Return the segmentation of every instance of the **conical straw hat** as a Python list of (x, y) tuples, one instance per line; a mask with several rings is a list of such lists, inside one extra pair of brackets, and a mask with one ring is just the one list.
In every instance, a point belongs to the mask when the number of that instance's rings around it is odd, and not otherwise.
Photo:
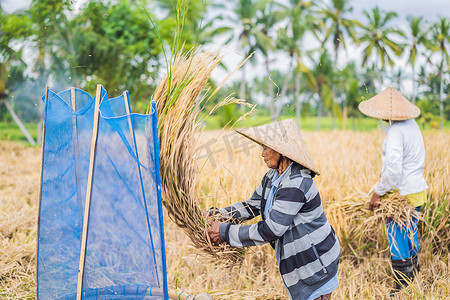
[(392, 121), (398, 121), (412, 119), (418, 117), (420, 114), (420, 109), (409, 101), (396, 90), (391, 87), (387, 88), (387, 89), (366, 101), (361, 102), (358, 107), (361, 112), (366, 115), (374, 118)]
[(319, 176), (319, 173), (312, 161), (306, 148), (299, 130), (294, 120), (292, 119), (285, 120), (255, 127), (237, 130), (235, 131), (255, 142), (266, 146), (272, 149), (305, 167), (309, 169)]

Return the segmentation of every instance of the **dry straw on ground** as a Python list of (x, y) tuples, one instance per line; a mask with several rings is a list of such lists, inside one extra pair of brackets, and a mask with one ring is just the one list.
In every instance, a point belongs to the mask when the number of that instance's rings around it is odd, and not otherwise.
[[(327, 216), (339, 237), (343, 249), (339, 270), (339, 288), (333, 294), (332, 299), (385, 299), (393, 285), (392, 273), (389, 262), (389, 254), (384, 226), (381, 221), (372, 232), (371, 240), (360, 240), (354, 236), (359, 233), (353, 230), (369, 217), (371, 212), (356, 218), (350, 206), (344, 204), (354, 195), (353, 202), (367, 209), (367, 193), (378, 179), (381, 166), (381, 146), (384, 136), (383, 132), (303, 132), (303, 137), (314, 162), (321, 171), (321, 175), (314, 179), (319, 189)], [(0, 299), (35, 299), (35, 274), (36, 260), (35, 249), (38, 193), (39, 189), (40, 149), (25, 147), (19, 144), (0, 141)], [(246, 251), (243, 263), (230, 269), (220, 260), (214, 261), (200, 254), (183, 231), (166, 217), (164, 222), (169, 286), (192, 293), (209, 292), (214, 300), (245, 299), (288, 299), (281, 280), (272, 248), (268, 245), (253, 247)], [(423, 221), (419, 222), (419, 231), (421, 271), (411, 287), (399, 294), (397, 299), (450, 299), (450, 262), (449, 258), (450, 232), (450, 180), (450, 132), (424, 132), (426, 151), (425, 175), (429, 188), (427, 203), (421, 209)], [(227, 131), (213, 156), (215, 164), (209, 159), (198, 177), (199, 203), (205, 207), (215, 206), (220, 207), (248, 198), (267, 170), (260, 156), (260, 148)], [(198, 141), (198, 147), (211, 140), (218, 140), (218, 132), (206, 132)]]
[(0, 299), (35, 299), (35, 289), (36, 259), (36, 237), (40, 166), (40, 148), (26, 148), (22, 145), (10, 142), (0, 141)]

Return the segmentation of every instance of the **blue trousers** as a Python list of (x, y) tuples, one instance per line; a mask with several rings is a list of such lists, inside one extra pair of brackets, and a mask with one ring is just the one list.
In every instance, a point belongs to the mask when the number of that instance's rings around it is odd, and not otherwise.
[[(416, 217), (412, 219), (412, 241), (406, 229), (406, 226), (401, 227), (396, 224), (392, 219), (388, 218), (386, 222), (386, 228), (388, 235), (389, 246), (390, 248), (392, 260), (398, 260), (407, 259), (418, 254), (419, 249), (419, 245), (417, 225), (418, 221)], [(420, 206), (415, 209), (420, 212)]]

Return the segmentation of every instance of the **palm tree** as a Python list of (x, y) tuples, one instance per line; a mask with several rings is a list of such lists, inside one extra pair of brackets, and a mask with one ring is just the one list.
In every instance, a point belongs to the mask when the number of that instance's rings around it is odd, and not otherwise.
[[(339, 51), (341, 46), (346, 50), (346, 44), (345, 39), (348, 35), (354, 42), (359, 43), (354, 29), (355, 25), (361, 25), (357, 20), (346, 18), (346, 14), (351, 13), (353, 9), (348, 0), (332, 0), (330, 4), (325, 4), (325, 7), (321, 9), (320, 13), (325, 22), (325, 36), (322, 44), (322, 48), (328, 40), (332, 37), (334, 53), (334, 64), (337, 71), (337, 68)], [(333, 95), (333, 99), (336, 99), (337, 92), (337, 88), (334, 84), (332, 88)]]
[[(258, 26), (257, 19), (257, 11), (262, 10), (267, 4), (267, 0), (238, 0), (237, 5), (233, 11), (235, 15), (230, 21), (237, 25), (238, 24), (239, 29), (233, 33), (227, 43), (233, 39), (237, 39), (239, 42), (245, 58), (255, 51), (257, 42), (260, 44), (270, 44), (271, 42), (269, 37), (261, 31), (261, 26)], [(245, 64), (242, 68), (242, 78), (240, 86), (240, 96), (243, 100), (245, 96), (246, 73), (247, 68)]]
[(404, 38), (405, 34), (401, 31), (390, 25), (390, 22), (396, 18), (397, 14), (394, 12), (385, 12), (376, 7), (371, 12), (363, 11), (368, 20), (368, 25), (361, 25), (363, 32), (359, 38), (361, 42), (367, 44), (363, 51), (363, 57), (362, 66), (366, 65), (369, 59), (374, 56), (376, 64), (378, 62), (378, 79), (381, 87), (383, 86), (381, 76), (381, 71), (387, 63), (392, 67), (395, 64), (390, 53), (393, 52), (396, 56), (400, 56), (403, 52), (403, 45), (395, 40), (395, 38)]
[(334, 56), (335, 65), (337, 66), (339, 50), (341, 45), (346, 50), (346, 43), (345, 41), (346, 35), (351, 37), (354, 42), (358, 43), (358, 39), (356, 33), (354, 29), (355, 25), (361, 25), (357, 20), (353, 19), (346, 18), (345, 15), (352, 12), (353, 8), (348, 0), (332, 0), (331, 5), (327, 5), (319, 12), (322, 14), (325, 21), (325, 30), (326, 30), (324, 39), (323, 44), (332, 36), (332, 40), (334, 48)]
[(310, 82), (314, 81), (313, 74), (311, 70), (304, 65), (300, 57), (297, 60), (297, 65), (294, 71), (295, 76), (294, 81), (294, 99), (296, 107), (295, 108), (296, 114), (296, 118), (298, 126), (301, 127), (302, 102), (302, 98), (300, 94), (301, 92), (301, 79), (302, 77), (306, 80)]
[(441, 57), (439, 67), (440, 88), (439, 89), (440, 115), (440, 128), (443, 128), (444, 114), (444, 101), (443, 97), (444, 89), (444, 74), (446, 74), (449, 62), (448, 45), (450, 38), (448, 34), (450, 27), (450, 22), (447, 18), (441, 17), (439, 21), (432, 26), (431, 31), (431, 45), (428, 47), (435, 53), (439, 52)]
[(363, 68), (361, 76), (363, 81), (363, 87), (365, 91), (366, 95), (366, 99), (370, 95), (375, 94), (377, 90), (375, 85), (378, 75), (378, 69), (376, 66), (375, 62), (373, 62), (369, 65), (367, 65)]
[(416, 67), (415, 69), (416, 63), (416, 59), (421, 53), (420, 46), (424, 45), (427, 39), (426, 36), (427, 29), (426, 28), (422, 17), (413, 17), (409, 16), (408, 18), (411, 40), (410, 39), (409, 49), (410, 47), (408, 62), (411, 66), (412, 70), (412, 81), (413, 85), (412, 102), (415, 103), (416, 99)]
[[(260, 39), (257, 35), (255, 49), (263, 55), (267, 76), (271, 77), (271, 70), (270, 66), (271, 60), (270, 55), (273, 50), (275, 50), (274, 39), (273, 34), (277, 24), (283, 17), (283, 16), (278, 9), (279, 5), (275, 2), (271, 0), (265, 0), (265, 3), (262, 1), (257, 12), (256, 11), (257, 18), (256, 23), (260, 26), (260, 30), (263, 35), (264, 39)], [(271, 115), (273, 115), (274, 107), (274, 89), (275, 85), (270, 81), (266, 85), (269, 98), (269, 108)], [(268, 39), (264, 37), (270, 37)]]
[(334, 122), (336, 116), (340, 114), (340, 110), (339, 105), (335, 102), (333, 98), (332, 87), (336, 82), (336, 73), (334, 69), (334, 65), (326, 49), (324, 49), (321, 54), (318, 60), (312, 70), (313, 78), (314, 80), (309, 79), (307, 82), (309, 84), (309, 88), (315, 93), (318, 98), (317, 130), (320, 130), (321, 124), (321, 119), (324, 114), (325, 107), (331, 114)]
[(341, 71), (338, 72), (338, 82), (341, 92), (343, 111), (343, 116), (342, 129), (345, 130), (346, 126), (347, 117), (352, 118), (352, 126), (353, 130), (356, 130), (355, 117), (359, 117), (361, 115), (358, 109), (358, 105), (362, 99), (363, 94), (365, 91), (362, 80), (359, 77), (356, 63), (354, 61), (350, 61)]
[(401, 88), (403, 80), (406, 79), (406, 73), (405, 75), (404, 70), (402, 67), (398, 67), (400, 68), (392, 69), (389, 76), (385, 76), (388, 78), (389, 78), (392, 83), (393, 86), (398, 90), (402, 90), (402, 88)]
[[(311, 14), (308, 10), (312, 3), (310, 2), (306, 2), (291, 0), (289, 5), (284, 7), (284, 16), (287, 21), (287, 25), (278, 31), (278, 38), (277, 42), (278, 48), (287, 52), (290, 58), (289, 66), (284, 78), (279, 99), (283, 102), (286, 95), (289, 81), (290, 81), (293, 71), (295, 70), (295, 81), (294, 94), (296, 106), (298, 123), (300, 120), (300, 114), (301, 104), (300, 91), (301, 85), (300, 80), (302, 73), (308, 73), (309, 71), (302, 62), (302, 57), (304, 54), (302, 43), (305, 33), (311, 31), (317, 38), (317, 32), (319, 25), (317, 19), (313, 18)], [(281, 112), (282, 104), (280, 104), (271, 114), (272, 120), (276, 121)]]

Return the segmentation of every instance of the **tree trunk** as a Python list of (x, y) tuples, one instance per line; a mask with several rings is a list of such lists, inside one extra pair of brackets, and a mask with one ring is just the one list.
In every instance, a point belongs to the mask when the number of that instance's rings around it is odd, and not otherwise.
[[(272, 82), (269, 79), (268, 86), (269, 103), (269, 107), (271, 118), (274, 114), (274, 95)], [(270, 78), (270, 72), (269, 61), (269, 57), (266, 57), (265, 66), (266, 64), (266, 70), (268, 78)]]
[(299, 128), (301, 128), (301, 110), (302, 106), (300, 94), (301, 83), (300, 80), (301, 73), (297, 72), (295, 78), (294, 97), (296, 100), (296, 117), (297, 123)]
[(332, 129), (335, 130), (337, 126), (336, 125), (336, 113), (334, 109), (334, 104), (336, 97), (337, 91), (336, 93), (336, 88), (333, 84), (332, 91), (332, 104), (331, 108), (332, 124)]
[(344, 105), (343, 112), (342, 128), (343, 131), (347, 130), (346, 129), (347, 113), (347, 107), (348, 106)]
[[(243, 100), (247, 100), (245, 95), (245, 91), (246, 87), (245, 88), (246, 80), (246, 65), (245, 63), (242, 67), (242, 76), (240, 86), (240, 93), (239, 98)], [(241, 112), (243, 113), (244, 107), (243, 105), (239, 105), (240, 107)]]
[[(335, 70), (339, 70), (337, 65), (338, 61), (339, 40), (338, 37), (338, 36), (336, 36), (335, 49), (335, 59), (334, 64)], [(334, 110), (332, 106), (332, 126), (333, 130), (336, 129), (336, 115)], [(332, 92), (332, 98), (333, 96), (332, 102), (335, 102), (337, 93), (336, 91), (336, 87), (337, 86), (333, 85)], [(337, 23), (336, 26), (338, 26)]]
[(442, 57), (440, 71), (440, 89), (439, 93), (440, 111), (440, 126), (441, 130), (443, 128), (444, 114), (443, 115), (444, 110), (443, 93), (444, 84), (443, 75), (443, 67), (444, 57)]
[(415, 70), (415, 64), (412, 64), (412, 85), (413, 83), (412, 92), (413, 92), (412, 97), (412, 103), (415, 104), (416, 100), (416, 87)]
[(380, 61), (380, 65), (377, 71), (379, 84), (380, 86), (379, 85), (380, 91), (379, 89), (378, 93), (382, 91), (384, 86), (384, 84), (383, 84), (381, 75), (382, 65), (381, 57), (379, 59)]
[(239, 94), (240, 99), (246, 100), (245, 99), (245, 92), (246, 74), (246, 67), (245, 63), (242, 67), (242, 76), (240, 86), (240, 96)]
[(275, 105), (275, 115), (272, 116), (272, 121), (275, 122), (278, 118), (281, 113), (283, 107), (283, 103), (282, 102), (287, 93), (288, 83), (291, 77), (295, 56), (294, 54), (291, 58), (291, 62), (290, 63), (289, 68), (285, 77), (282, 88), (281, 93), (278, 99), (279, 102), (278, 105)]
[(318, 109), (317, 122), (317, 126), (316, 128), (319, 132), (321, 125), (321, 119), (323, 112), (323, 100), (321, 94), (321, 89), (319, 89), (318, 97), (319, 95), (318, 102)]
[(339, 45), (340, 44), (335, 44), (335, 49), (334, 47), (335, 51), (335, 61), (334, 59), (336, 70), (337, 70), (338, 55)]
[(381, 78), (381, 69), (379, 69), (377, 70), (378, 74), (378, 78), (380, 90), (379, 91), (380, 93), (383, 89), (384, 85)]

